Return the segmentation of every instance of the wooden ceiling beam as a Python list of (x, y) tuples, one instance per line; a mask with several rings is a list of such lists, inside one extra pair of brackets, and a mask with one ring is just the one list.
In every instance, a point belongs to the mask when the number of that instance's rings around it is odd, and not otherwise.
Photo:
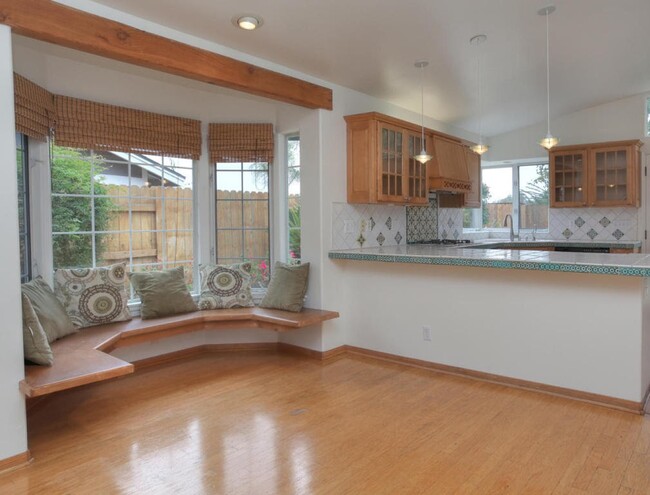
[(180, 76), (312, 109), (332, 109), (332, 90), (328, 88), (259, 67), (228, 57), (153, 34), (98, 16), (47, 0), (0, 0), (0, 23), (8, 25), (17, 34), (89, 53)]

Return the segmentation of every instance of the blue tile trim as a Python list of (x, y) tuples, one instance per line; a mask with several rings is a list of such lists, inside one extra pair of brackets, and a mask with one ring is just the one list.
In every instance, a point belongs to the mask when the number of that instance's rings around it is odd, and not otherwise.
[(352, 252), (329, 252), (329, 259), (338, 259), (364, 261), (375, 261), (393, 263), (404, 263), (458, 266), (530, 270), (535, 271), (549, 271), (579, 273), (585, 273), (642, 277), (650, 277), (650, 268), (623, 266), (539, 262), (529, 261), (460, 258), (446, 257), (391, 255), (368, 254)]

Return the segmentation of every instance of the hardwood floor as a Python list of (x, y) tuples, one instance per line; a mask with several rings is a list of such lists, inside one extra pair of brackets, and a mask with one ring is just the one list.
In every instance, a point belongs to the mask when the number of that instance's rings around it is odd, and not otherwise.
[(118, 380), (61, 393), (29, 413), (30, 449), (35, 459), (29, 465), (0, 475), (0, 494), (32, 494), (373, 494), (633, 494), (650, 493), (650, 418), (547, 395), (360, 358), (344, 358), (324, 365), (308, 358), (271, 352), (213, 354), (152, 368)]

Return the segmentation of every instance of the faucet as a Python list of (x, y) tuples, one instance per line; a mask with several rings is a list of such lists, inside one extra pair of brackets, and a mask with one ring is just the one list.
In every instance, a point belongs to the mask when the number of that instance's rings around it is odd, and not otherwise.
[(513, 219), (510, 213), (505, 216), (504, 223), (504, 227), (508, 227), (508, 217), (510, 220), (510, 240), (511, 242), (515, 240), (516, 237), (518, 239), (519, 236), (514, 234), (513, 225)]
[(535, 241), (536, 241), (536, 236), (537, 226), (538, 225), (534, 224), (532, 234), (532, 240)]

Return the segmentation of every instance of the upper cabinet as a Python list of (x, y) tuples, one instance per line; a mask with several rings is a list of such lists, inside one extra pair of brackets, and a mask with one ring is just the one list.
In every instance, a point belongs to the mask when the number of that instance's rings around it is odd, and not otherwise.
[(558, 147), (549, 152), (550, 168), (551, 207), (639, 206), (641, 197), (641, 155), (640, 148), (643, 143), (637, 140)]
[(466, 147), (458, 140), (426, 130), (424, 136), (427, 152), (434, 157), (426, 164), (421, 164), (414, 158), (422, 148), (422, 131), (419, 126), (377, 113), (367, 113), (344, 117), (347, 123), (347, 193), (349, 203), (382, 203), (420, 205), (428, 204), (428, 190), (442, 190), (460, 192), (471, 192), (471, 182), (469, 176), (465, 151)]
[[(361, 203), (428, 204), (427, 167), (413, 158), (420, 150), (422, 146), (420, 128), (376, 113), (345, 116), (347, 124), (347, 187), (349, 203)], [(432, 146), (430, 137), (425, 134), (426, 149), (431, 150)]]

